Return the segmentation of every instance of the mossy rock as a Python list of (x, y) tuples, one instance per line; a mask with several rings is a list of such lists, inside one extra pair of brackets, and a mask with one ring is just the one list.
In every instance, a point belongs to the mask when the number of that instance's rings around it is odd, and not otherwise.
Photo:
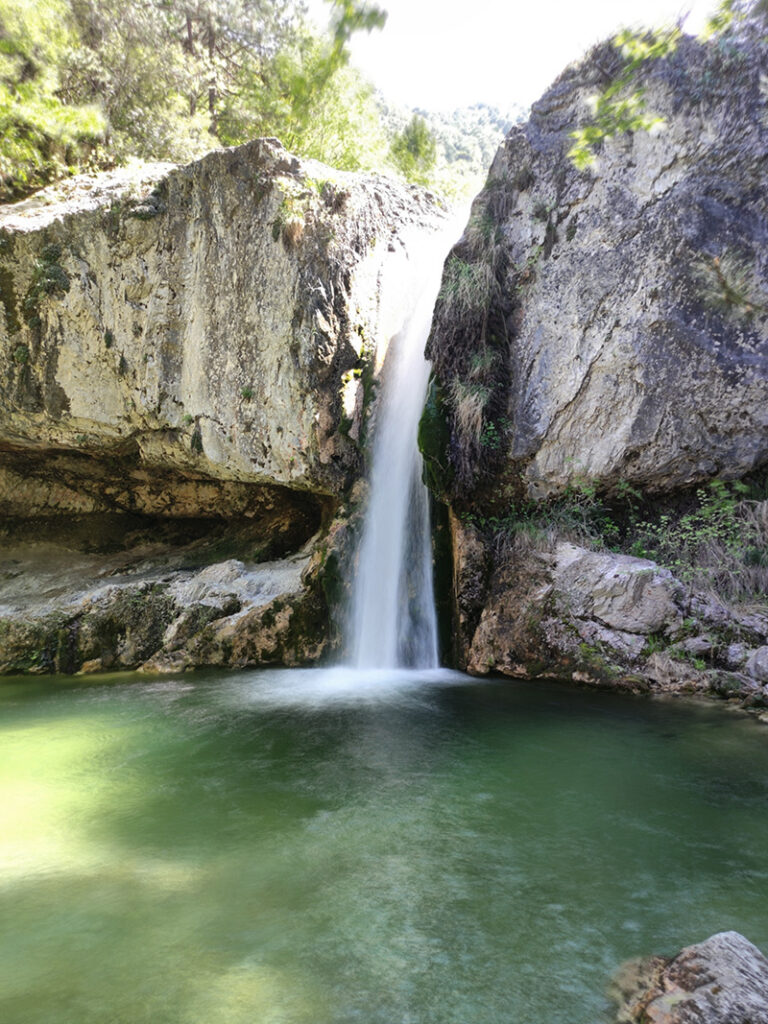
[(423, 479), (427, 487), (437, 498), (445, 498), (449, 492), (453, 479), (453, 474), (448, 458), (450, 431), (441, 389), (435, 378), (431, 376), (423, 410), (418, 429), (418, 445), (424, 461)]

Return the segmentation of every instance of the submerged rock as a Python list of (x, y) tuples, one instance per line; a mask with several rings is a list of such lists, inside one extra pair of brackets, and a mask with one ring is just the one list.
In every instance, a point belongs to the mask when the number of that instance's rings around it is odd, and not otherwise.
[(614, 980), (611, 995), (618, 1007), (615, 1024), (768, 1024), (768, 959), (741, 934), (731, 931), (716, 934), (703, 942), (686, 948), (669, 960), (657, 957), (642, 961), (634, 961), (624, 966)]

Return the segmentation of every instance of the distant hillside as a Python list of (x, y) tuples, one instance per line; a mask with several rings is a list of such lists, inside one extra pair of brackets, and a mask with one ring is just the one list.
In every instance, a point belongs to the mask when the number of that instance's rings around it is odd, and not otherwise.
[(415, 113), (424, 118), (436, 140), (438, 159), (433, 177), (436, 185), (450, 194), (459, 195), (479, 191), (491, 162), (501, 141), (512, 125), (525, 119), (526, 111), (521, 107), (513, 107), (505, 113), (495, 107), (480, 103), (448, 112), (439, 112), (390, 105), (379, 95), (378, 100), (381, 111), (384, 130), (390, 138), (402, 130)]

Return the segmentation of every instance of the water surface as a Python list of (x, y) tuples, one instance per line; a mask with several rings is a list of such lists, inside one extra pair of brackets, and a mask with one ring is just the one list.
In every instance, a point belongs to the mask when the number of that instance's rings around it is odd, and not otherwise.
[(579, 692), (555, 685), (474, 682), (458, 675), (336, 671), (193, 675), (162, 682), (33, 680), (0, 682), (0, 1019), (6, 1024), (593, 1024), (604, 1017), (606, 979), (622, 960), (639, 954), (674, 951), (717, 930), (735, 927), (768, 951), (768, 729), (718, 707)]

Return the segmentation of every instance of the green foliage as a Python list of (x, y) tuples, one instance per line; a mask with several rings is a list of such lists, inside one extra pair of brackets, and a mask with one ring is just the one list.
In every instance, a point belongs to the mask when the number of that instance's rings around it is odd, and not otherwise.
[(655, 653), (663, 652), (668, 647), (668, 643), (665, 638), (657, 634), (650, 634), (647, 639), (644, 647), (641, 653), (643, 657), (648, 657)]
[[(408, 179), (435, 187), (453, 196), (477, 192), (491, 158), (513, 119), (481, 104), (442, 115), (388, 108), (349, 61), (349, 44), (355, 33), (381, 30), (387, 17), (383, 9), (362, 0), (328, 0), (332, 18), (328, 32), (320, 35), (305, 22), (302, 0), (37, 0), (0, 0), (0, 201), (14, 198), (75, 171), (108, 167), (132, 157), (186, 162), (219, 145), (235, 145), (258, 136), (276, 136), (288, 149), (347, 170), (392, 168)], [(161, 210), (141, 206), (130, 214), (144, 220)]]
[(676, 48), (681, 31), (677, 28), (637, 34), (625, 29), (615, 40), (615, 46), (620, 49), (624, 61), (622, 69), (610, 84), (595, 98), (592, 120), (582, 128), (571, 133), (574, 142), (568, 153), (569, 158), (580, 171), (592, 166), (596, 159), (596, 147), (606, 139), (629, 132), (651, 130), (662, 125), (664, 120), (647, 110), (643, 89), (636, 86), (636, 78), (640, 69), (649, 62), (668, 57)]
[(725, 591), (733, 591), (733, 574), (739, 574), (738, 566), (753, 557), (751, 553), (760, 549), (762, 531), (758, 521), (750, 517), (742, 499), (748, 488), (740, 482), (729, 484), (715, 479), (707, 487), (696, 490), (696, 502), (691, 509), (676, 515), (667, 510), (652, 519), (639, 520), (631, 525), (631, 552), (641, 557), (648, 557), (668, 567), (684, 582), (708, 582)]
[(20, 344), (14, 348), (13, 357), (14, 361), (18, 364), (25, 364), (29, 362), (30, 354), (28, 346)]
[(436, 145), (435, 138), (424, 119), (415, 113), (410, 122), (394, 138), (391, 144), (390, 151), (392, 162), (407, 180), (422, 184), (428, 184), (430, 174), (436, 163)]
[(31, 327), (38, 327), (40, 322), (39, 308), (40, 302), (44, 296), (62, 295), (70, 291), (70, 280), (68, 274), (59, 264), (62, 253), (61, 247), (57, 244), (48, 244), (42, 248), (35, 262), (31, 281), (22, 305), (24, 318)]
[(304, 25), (301, 0), (68, 0), (0, 0), (0, 200), (11, 198), (79, 168), (108, 165), (131, 156), (187, 162), (219, 144), (236, 144), (258, 135), (277, 135), (289, 149), (346, 168), (369, 167), (382, 163), (387, 149), (370, 88), (348, 64), (348, 44), (354, 33), (382, 27), (387, 16), (381, 9), (353, 0), (330, 0), (334, 15), (328, 37), (318, 37)]
[(222, 108), (219, 135), (225, 144), (235, 144), (257, 135), (275, 135), (291, 150), (348, 170), (374, 167), (380, 162), (385, 145), (371, 88), (356, 71), (348, 66), (349, 56), (348, 44), (354, 33), (383, 27), (387, 16), (380, 8), (351, 0), (330, 0), (334, 11), (330, 39), (317, 38), (303, 26), (296, 27), (289, 41), (267, 61), (258, 66), (244, 63), (239, 70), (231, 98)]
[(726, 250), (720, 256), (702, 259), (697, 275), (700, 281), (702, 298), (706, 304), (750, 316), (757, 312), (768, 312), (768, 297), (761, 277), (753, 264), (732, 250)]
[(252, 387), (247, 386), (242, 387), (240, 392), (241, 396), (244, 400), (249, 401), (253, 398), (254, 392)]
[(482, 103), (443, 112), (398, 107), (378, 96), (377, 103), (384, 133), (391, 140), (402, 135), (415, 115), (423, 119), (435, 144), (435, 164), (428, 174), (427, 184), (450, 198), (469, 198), (477, 194), (484, 185), (488, 169), (503, 138), (515, 122), (524, 120), (525, 114), (521, 107), (505, 113), (496, 108)]
[(0, 0), (0, 198), (11, 198), (29, 189), (39, 187), (66, 172), (69, 165), (87, 160), (102, 136), (106, 125), (96, 104), (66, 104), (60, 96), (60, 66), (75, 38), (70, 23), (70, 5), (64, 0), (39, 0), (35, 4), (22, 0)]
[(346, 170), (368, 169), (380, 165), (386, 153), (386, 142), (380, 125), (372, 89), (357, 71), (342, 62), (335, 65), (332, 71), (327, 43), (305, 32), (271, 61), (269, 67), (260, 73), (248, 68), (241, 70), (236, 90), (223, 107), (219, 124), (219, 136), (226, 145), (237, 144), (255, 136), (269, 135), (278, 137), (288, 149)]
[(465, 519), (484, 531), (496, 536), (497, 542), (503, 545), (521, 534), (532, 540), (552, 536), (562, 537), (590, 547), (599, 548), (615, 546), (620, 531), (609, 507), (598, 493), (594, 483), (585, 478), (578, 478), (560, 495), (544, 501), (511, 501), (503, 513), (485, 517), (469, 514)]
[(743, 14), (735, 9), (735, 0), (722, 0), (716, 11), (710, 16), (701, 37), (706, 40), (714, 36), (722, 34), (732, 25), (734, 21), (743, 18)]
[(481, 433), (480, 442), (483, 447), (492, 451), (497, 451), (501, 449), (502, 445), (502, 436), (496, 424), (492, 421), (488, 421), (484, 425)]

